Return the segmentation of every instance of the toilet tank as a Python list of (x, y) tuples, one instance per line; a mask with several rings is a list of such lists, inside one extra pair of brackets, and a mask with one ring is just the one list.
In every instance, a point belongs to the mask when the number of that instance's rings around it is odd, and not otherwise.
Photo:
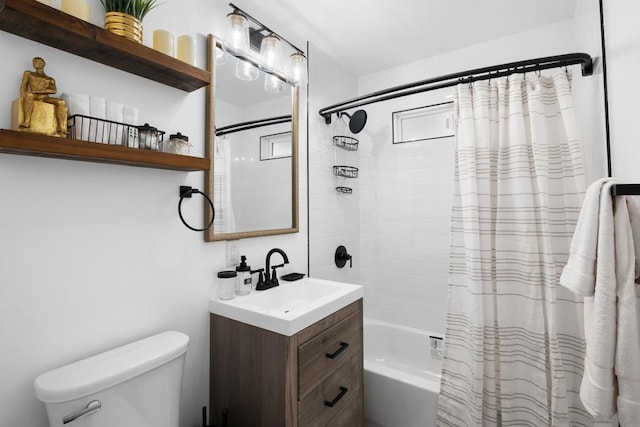
[(78, 427), (178, 427), (181, 386), (184, 362), (189, 340), (188, 336), (179, 332), (167, 331), (87, 358), (40, 375), (34, 382), (35, 394), (46, 406), (50, 427), (68, 426)]

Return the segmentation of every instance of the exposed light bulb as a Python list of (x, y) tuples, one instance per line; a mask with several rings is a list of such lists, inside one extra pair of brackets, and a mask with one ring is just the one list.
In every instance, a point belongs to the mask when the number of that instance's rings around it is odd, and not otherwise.
[(305, 56), (302, 52), (298, 51), (290, 55), (290, 59), (291, 75), (297, 86), (301, 84), (307, 80), (307, 72), (305, 60)]
[(272, 33), (262, 39), (261, 45), (260, 52), (261, 57), (266, 69), (271, 70), (275, 70), (281, 68), (281, 42), (279, 38)]
[(215, 48), (216, 61), (216, 65), (221, 65), (226, 63), (227, 61), (227, 56), (222, 48), (221, 48), (217, 46)]
[(248, 22), (246, 17), (237, 11), (235, 11), (227, 15), (228, 25), (227, 36), (226, 34), (225, 42), (231, 47), (236, 50), (243, 51), (249, 51), (249, 35)]
[(268, 92), (275, 93), (279, 93), (284, 91), (285, 85), (283, 81), (279, 78), (273, 75), (265, 74), (264, 90)]
[(237, 78), (241, 80), (245, 80), (249, 81), (258, 79), (259, 75), (259, 71), (254, 65), (237, 57), (236, 62), (236, 67), (235, 74)]

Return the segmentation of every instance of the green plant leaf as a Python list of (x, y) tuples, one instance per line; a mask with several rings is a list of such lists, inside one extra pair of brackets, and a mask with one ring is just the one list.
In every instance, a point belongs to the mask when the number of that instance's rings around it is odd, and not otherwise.
[(139, 20), (142, 21), (146, 14), (159, 5), (158, 0), (99, 0), (107, 12), (116, 12), (125, 13), (135, 17)]

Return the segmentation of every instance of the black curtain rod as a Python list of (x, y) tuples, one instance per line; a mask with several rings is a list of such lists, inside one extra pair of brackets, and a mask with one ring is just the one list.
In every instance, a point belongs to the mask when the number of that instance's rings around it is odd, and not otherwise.
[(566, 66), (580, 64), (583, 76), (593, 75), (593, 61), (590, 55), (585, 53), (571, 53), (567, 54), (532, 59), (470, 70), (441, 76), (394, 87), (358, 97), (347, 101), (329, 106), (319, 110), (319, 114), (324, 117), (327, 124), (331, 124), (331, 114), (378, 102), (432, 90), (454, 86), (460, 83), (467, 83), (501, 77), (517, 73), (525, 73)]
[(217, 128), (215, 132), (215, 136), (222, 136), (228, 134), (252, 129), (266, 126), (289, 122), (293, 119), (291, 115), (287, 115), (285, 116), (281, 116), (257, 120), (244, 122)]

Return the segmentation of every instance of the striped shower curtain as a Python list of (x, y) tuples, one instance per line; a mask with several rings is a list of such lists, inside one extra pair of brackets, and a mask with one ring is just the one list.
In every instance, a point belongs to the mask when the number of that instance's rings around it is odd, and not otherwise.
[(215, 138), (214, 166), (213, 170), (214, 176), (213, 201), (216, 214), (214, 220), (213, 228), (216, 233), (231, 233), (236, 232), (235, 216), (231, 199), (231, 153), (230, 140), (225, 136)]
[(456, 102), (458, 117), (454, 199), (452, 210), (450, 265), (445, 353), (436, 426), (571, 426), (594, 425), (581, 404), (578, 394), (583, 368), (584, 348), (581, 300), (559, 286), (558, 279), (568, 256), (570, 241), (579, 214), (585, 186), (582, 158), (571, 94), (570, 75), (559, 69), (551, 77), (515, 74), (504, 78), (458, 85)]

